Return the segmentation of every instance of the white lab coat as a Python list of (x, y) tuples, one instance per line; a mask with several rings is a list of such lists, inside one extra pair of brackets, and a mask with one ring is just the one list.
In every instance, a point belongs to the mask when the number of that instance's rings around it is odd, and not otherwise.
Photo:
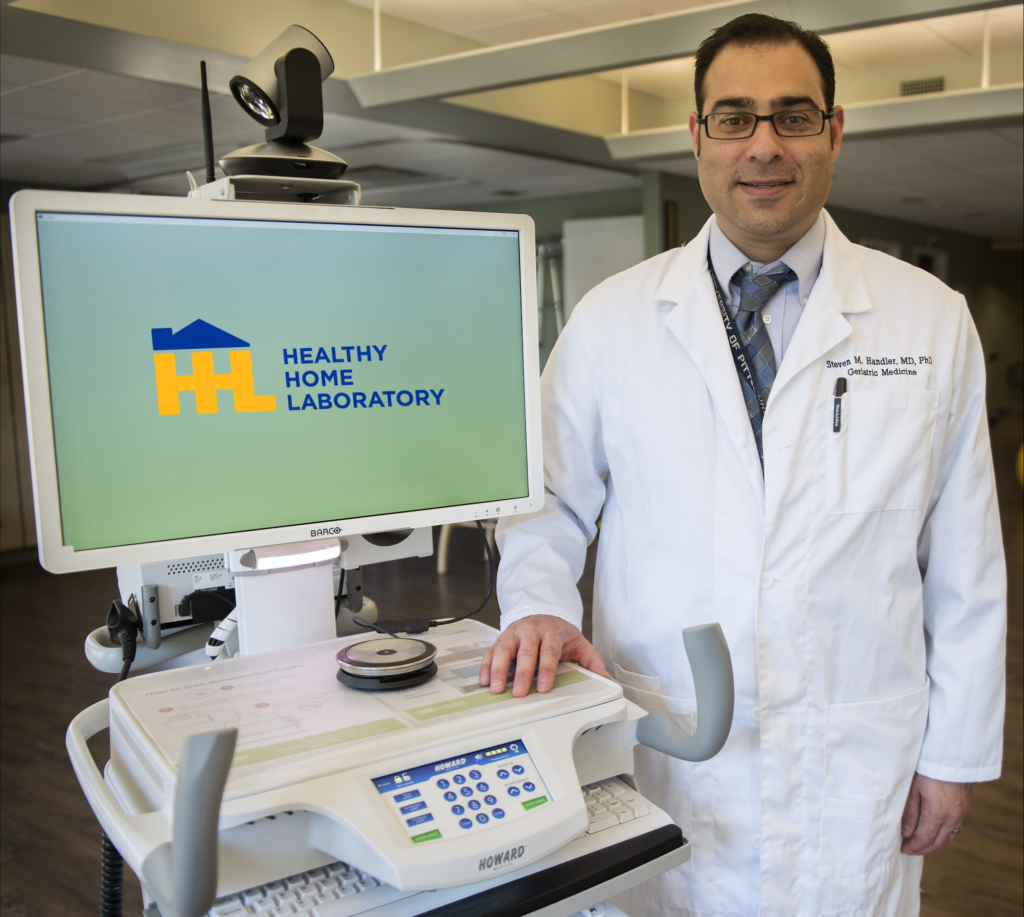
[[(542, 379), (546, 506), (536, 514), (501, 520), (498, 591), (504, 627), (527, 615), (546, 612), (580, 624), (582, 609), (576, 584), (602, 511), (593, 611), (595, 645), (628, 697), (647, 709), (665, 709), (692, 728), (696, 711), (680, 633), (685, 626), (720, 621), (733, 656), (736, 704), (731, 734), (722, 752), (708, 763), (690, 764), (637, 748), (639, 789), (668, 811), (693, 844), (692, 861), (635, 890), (634, 917), (681, 915), (916, 915), (922, 859), (900, 854), (900, 821), (913, 772), (958, 783), (991, 780), (1000, 774), (1004, 701), (1005, 571), (987, 426), (983, 353), (964, 298), (931, 276), (891, 257), (850, 243), (827, 215), (823, 266), (770, 394), (763, 430), (763, 474), (707, 267), (708, 223), (690, 245), (655, 257), (600, 284), (574, 310)], [(848, 380), (839, 434), (832, 431), (833, 390), (837, 377)]]

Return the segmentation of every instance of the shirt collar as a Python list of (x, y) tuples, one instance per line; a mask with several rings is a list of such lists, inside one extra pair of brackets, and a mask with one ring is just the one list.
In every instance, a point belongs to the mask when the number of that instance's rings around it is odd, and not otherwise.
[(732, 243), (713, 219), (709, 239), (709, 250), (712, 264), (720, 285), (724, 287), (731, 282), (734, 275), (747, 263), (751, 263), (754, 273), (773, 273), (779, 271), (781, 262), (794, 271), (798, 279), (801, 301), (806, 301), (818, 277), (822, 266), (825, 235), (825, 223), (823, 214), (819, 214), (818, 218), (809, 230), (778, 260), (768, 265), (753, 262)]

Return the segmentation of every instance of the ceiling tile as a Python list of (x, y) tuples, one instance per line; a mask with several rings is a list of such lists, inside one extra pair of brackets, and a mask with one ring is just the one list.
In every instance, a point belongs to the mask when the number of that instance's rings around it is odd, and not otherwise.
[[(959, 50), (980, 55), (982, 51), (983, 35), (983, 12), (977, 12), (932, 18), (924, 22), (925, 27), (935, 32)], [(1014, 47), (1020, 48), (1024, 26), (1024, 5), (1015, 5), (988, 11), (992, 49), (997, 51)]]
[(2, 104), (3, 109), (12, 113), (65, 122), (82, 124), (141, 111), (146, 107), (130, 102), (83, 96), (49, 89), (32, 87), (3, 97)]
[(105, 126), (88, 126), (62, 132), (18, 141), (18, 147), (52, 155), (60, 155), (76, 161), (87, 161), (145, 149), (156, 148), (167, 144), (167, 138), (152, 134), (119, 130)]
[(707, 0), (588, 0), (584, 2), (577, 0), (530, 0), (531, 4), (542, 9), (561, 13), (566, 16), (580, 20), (590, 26), (609, 25), (652, 16), (685, 11), (685, 10), (708, 5)]
[(8, 111), (5, 106), (0, 105), (0, 129), (4, 133), (10, 133), (28, 136), (46, 132), (70, 128), (76, 126), (67, 122), (30, 116)]
[(944, 57), (948, 58), (951, 53), (963, 54), (942, 37), (918, 22), (908, 22), (894, 25), (827, 35), (827, 40), (832, 50), (834, 60), (838, 69), (860, 69), (889, 65), (896, 61), (904, 65), (921, 60)]
[(22, 85), (29, 85), (34, 83), (52, 79), (76, 72), (76, 68), (69, 67), (7, 54), (0, 54), (0, 80)]
[(1022, 126), (999, 128), (995, 131), (998, 135), (1020, 147), (1024, 147), (1024, 124)]
[(47, 84), (47, 89), (79, 95), (133, 103), (146, 107), (160, 107), (200, 99), (200, 92), (195, 89), (93, 71), (82, 71), (55, 80)]
[(462, 33), (467, 37), (491, 45), (529, 40), (581, 29), (580, 23), (559, 14), (546, 13), (538, 13), (514, 20), (468, 30)]
[(1021, 168), (1021, 151), (1019, 147), (994, 131), (983, 130), (908, 137), (893, 140), (892, 145), (928, 161), (949, 165), (967, 172), (972, 172), (1007, 166)]

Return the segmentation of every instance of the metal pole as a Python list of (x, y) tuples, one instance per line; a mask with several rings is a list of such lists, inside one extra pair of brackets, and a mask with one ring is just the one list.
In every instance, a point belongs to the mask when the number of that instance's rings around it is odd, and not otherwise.
[(983, 11), (983, 37), (982, 60), (982, 77), (981, 86), (984, 90), (990, 87), (991, 47), (991, 32), (989, 10)]
[(625, 135), (629, 133), (629, 84), (628, 71), (622, 69), (621, 74), (621, 134)]
[(373, 5), (373, 39), (374, 71), (378, 72), (382, 70), (381, 17), (381, 0), (374, 0)]

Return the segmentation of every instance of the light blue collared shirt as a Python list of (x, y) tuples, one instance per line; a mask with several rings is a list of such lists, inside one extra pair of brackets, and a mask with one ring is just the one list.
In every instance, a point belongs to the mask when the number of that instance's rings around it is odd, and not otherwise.
[(776, 359), (776, 370), (780, 366), (822, 265), (825, 233), (824, 217), (820, 213), (817, 221), (779, 260), (767, 265), (751, 261), (727, 237), (715, 220), (712, 224), (709, 243), (710, 258), (722, 290), (728, 281), (730, 313), (735, 318), (740, 298), (740, 286), (732, 280), (737, 271), (746, 269), (755, 274), (771, 274), (789, 268), (796, 274), (796, 279), (784, 283), (761, 311)]

